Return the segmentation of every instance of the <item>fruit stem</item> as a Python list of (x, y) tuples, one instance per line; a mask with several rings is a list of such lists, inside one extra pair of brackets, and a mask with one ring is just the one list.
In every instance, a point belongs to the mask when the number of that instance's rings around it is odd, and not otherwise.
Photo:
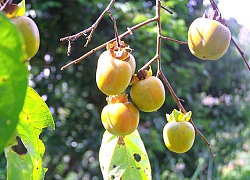
[(115, 18), (113, 16), (110, 11), (107, 11), (107, 12), (114, 24), (115, 36), (118, 48), (120, 48), (121, 44), (119, 36), (117, 27)]
[[(166, 77), (162, 71), (162, 70), (159, 71), (159, 75), (163, 80), (163, 81), (169, 90), (177, 105), (180, 110), (185, 114), (187, 113), (185, 109), (181, 103), (181, 101), (176, 94), (173, 89)], [(201, 137), (206, 143), (212, 156), (214, 157), (216, 156), (213, 152), (211, 148), (211, 145), (202, 133), (201, 133), (192, 120), (192, 118), (188, 121), (192, 124), (195, 129), (195, 130)]]

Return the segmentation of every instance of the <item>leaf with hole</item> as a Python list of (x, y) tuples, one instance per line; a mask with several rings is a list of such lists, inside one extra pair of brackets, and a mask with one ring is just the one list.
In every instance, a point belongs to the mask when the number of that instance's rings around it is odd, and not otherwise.
[(30, 87), (28, 87), (23, 109), (19, 117), (19, 122), (17, 126), (17, 130), (16, 135), (12, 140), (13, 144), (5, 149), (5, 155), (8, 161), (7, 168), (7, 175), (8, 179), (43, 179), (45, 174), (46, 170), (42, 165), (42, 159), (45, 149), (43, 142), (38, 138), (43, 128), (45, 128), (49, 126), (54, 129), (55, 128), (53, 119), (49, 109), (37, 92)]
[(113, 179), (124, 179), (128, 180), (141, 179), (145, 179), (149, 180), (152, 179), (151, 174), (151, 169), (150, 164), (147, 153), (142, 140), (140, 137), (139, 133), (137, 130), (131, 134), (124, 137), (119, 136), (115, 136), (111, 134), (106, 131), (103, 136), (102, 143), (100, 148), (99, 157), (100, 165), (104, 180)]

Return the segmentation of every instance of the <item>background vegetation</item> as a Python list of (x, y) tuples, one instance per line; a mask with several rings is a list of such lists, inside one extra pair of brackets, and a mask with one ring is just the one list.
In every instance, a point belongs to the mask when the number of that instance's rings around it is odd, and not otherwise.
[[(71, 57), (66, 57), (67, 47), (66, 42), (60, 42), (59, 38), (74, 34), (91, 26), (110, 1), (108, 0), (68, 0), (62, 1), (50, 0), (46, 1), (38, 0), (27, 0), (27, 12), (35, 21), (40, 29), (41, 45), (38, 53), (30, 62), (31, 73), (30, 80), (30, 85), (35, 88), (47, 103), (53, 115), (56, 126), (56, 130), (47, 129), (42, 133), (41, 138), (45, 143), (46, 149), (44, 160), (44, 166), (48, 168), (45, 179), (91, 179), (96, 180), (102, 178), (98, 162), (98, 153), (104, 129), (100, 120), (100, 112), (106, 104), (105, 97), (98, 89), (95, 82), (95, 72), (97, 59), (102, 51), (97, 52), (78, 64), (74, 65), (63, 71), (59, 70), (63, 65), (87, 52), (91, 49), (114, 37), (113, 23), (107, 15), (101, 22), (95, 32), (91, 42), (87, 48), (83, 48), (85, 41), (84, 36), (74, 42)], [(250, 174), (249, 152), (249, 126), (250, 116), (249, 105), (250, 96), (249, 85), (250, 75), (243, 61), (233, 45), (231, 45), (227, 53), (219, 61), (201, 61), (191, 55), (186, 45), (180, 45), (167, 41), (163, 41), (162, 52), (163, 70), (179, 98), (183, 99), (185, 109), (193, 111), (193, 119), (197, 126), (212, 144), (212, 149), (217, 156), (212, 158), (204, 141), (197, 135), (193, 148), (187, 153), (179, 155), (171, 152), (163, 145), (162, 130), (166, 122), (165, 114), (170, 112), (177, 107), (167, 90), (166, 102), (160, 110), (154, 113), (141, 113), (139, 130), (149, 155), (154, 179), (248, 179)], [(171, 15), (166, 12), (162, 11), (162, 20), (163, 35), (180, 40), (186, 41), (188, 27), (195, 18), (201, 16), (207, 8), (203, 6), (202, 0), (170, 0), (163, 1), (163, 5), (170, 8), (175, 14)], [(117, 21), (118, 31), (123, 33), (127, 28), (154, 16), (154, 0), (131, 1), (117, 0), (112, 10), (113, 14)], [(156, 47), (156, 32), (155, 24), (151, 24), (134, 32), (134, 34), (124, 39), (134, 50), (133, 54), (137, 60), (137, 70), (154, 56)], [(233, 18), (228, 24), (234, 38), (240, 43), (247, 45), (247, 30), (242, 35), (243, 29)], [(4, 156), (0, 156), (0, 179), (5, 179), (5, 169), (6, 161)], [(153, 65), (153, 72), (156, 72), (156, 66)]]

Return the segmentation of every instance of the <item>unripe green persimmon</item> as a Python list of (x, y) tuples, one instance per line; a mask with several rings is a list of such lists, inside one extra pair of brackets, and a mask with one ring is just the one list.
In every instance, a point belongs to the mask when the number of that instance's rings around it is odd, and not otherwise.
[(190, 51), (192, 54), (200, 59), (205, 60), (216, 60), (222, 57), (226, 52), (229, 46), (231, 38), (231, 34), (229, 29), (226, 26), (215, 20), (210, 19), (201, 17), (194, 20), (191, 24), (188, 31), (188, 44)]
[(184, 115), (181, 111), (173, 110), (174, 111), (170, 114), (166, 114), (166, 115), (168, 122), (164, 127), (163, 130), (163, 139), (165, 144), (168, 149), (176, 153), (184, 153), (188, 151), (192, 146), (194, 142), (195, 136), (195, 131), (193, 126), (189, 121), (191, 117), (192, 112), (190, 111), (185, 114)]
[(192, 146), (194, 142), (195, 135), (195, 131), (194, 128), (190, 122), (182, 121), (184, 122), (170, 122), (165, 125), (163, 130), (163, 134), (164, 142), (168, 149), (174, 152), (179, 153), (184, 153), (188, 151)]
[(24, 38), (26, 54), (28, 58), (32, 58), (37, 52), (39, 48), (40, 42), (40, 37), (38, 28), (34, 21), (30, 18), (25, 16), (19, 16), (10, 19), (19, 29), (21, 32)]

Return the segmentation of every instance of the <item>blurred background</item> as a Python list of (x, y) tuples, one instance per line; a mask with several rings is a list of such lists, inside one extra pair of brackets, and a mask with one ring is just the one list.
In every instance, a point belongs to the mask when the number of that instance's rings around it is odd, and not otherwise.
[[(152, 113), (146, 113), (140, 112), (140, 120), (139, 131), (148, 153), (151, 164), (153, 179), (159, 180), (172, 179), (170, 180), (188, 179), (195, 180), (224, 179), (228, 180), (239, 179), (245, 180), (250, 179), (250, 146), (249, 139), (250, 131), (249, 127), (250, 117), (250, 73), (236, 48), (231, 44), (227, 53), (219, 61), (202, 61), (194, 57), (189, 51), (187, 45), (181, 45), (168, 41), (162, 41), (162, 68), (178, 97), (184, 100), (183, 104), (186, 110), (193, 112), (193, 120), (199, 129), (211, 144), (216, 157), (212, 157), (206, 144), (201, 137), (197, 135), (193, 146), (189, 152), (180, 155), (170, 152), (163, 143), (162, 134), (163, 127), (166, 123), (165, 113), (171, 113), (177, 106), (166, 87), (166, 101), (164, 105), (159, 111)], [(30, 86), (34, 87), (48, 105), (54, 118), (56, 130), (44, 129), (40, 137), (45, 144), (46, 150), (44, 157), (44, 166), (48, 168), (45, 180), (75, 180), (79, 179), (90, 180), (103, 180), (98, 161), (98, 154), (104, 129), (100, 119), (100, 112), (106, 104), (105, 97), (98, 89), (95, 82), (95, 73), (97, 60), (103, 49), (91, 55), (78, 64), (71, 66), (64, 71), (60, 70), (63, 65), (79, 57), (95, 47), (113, 38), (114, 34), (113, 23), (107, 14), (102, 20), (95, 31), (92, 39), (87, 48), (82, 47), (86, 41), (85, 37), (81, 37), (72, 44), (72, 52), (70, 57), (67, 56), (67, 42), (59, 42), (60, 38), (74, 34), (91, 26), (107, 6), (110, 0), (65, 0), (61, 1), (53, 0), (26, 0), (27, 8), (27, 14), (34, 19), (40, 29), (41, 43), (38, 54), (30, 62)], [(190, 23), (196, 18), (202, 16), (204, 12), (209, 10), (210, 6), (201, 0), (165, 0), (161, 3), (175, 13), (171, 15), (162, 9), (162, 27), (163, 35), (187, 42), (187, 33)], [(131, 27), (155, 15), (155, 0), (132, 1), (126, 0), (117, 0), (112, 9), (112, 13), (117, 21), (118, 30), (120, 34), (126, 31), (127, 27)], [(137, 63), (137, 70), (141, 67), (155, 55), (156, 45), (156, 24), (152, 23), (136, 31), (131, 35), (122, 39), (134, 49), (133, 53)], [(228, 25), (234, 38), (249, 59), (250, 37), (250, 29), (238, 23), (236, 19), (228, 17)], [(3, 155), (0, 155), (0, 179), (6, 179), (5, 171), (6, 161)], [(152, 67), (154, 74), (158, 70), (154, 63)]]

